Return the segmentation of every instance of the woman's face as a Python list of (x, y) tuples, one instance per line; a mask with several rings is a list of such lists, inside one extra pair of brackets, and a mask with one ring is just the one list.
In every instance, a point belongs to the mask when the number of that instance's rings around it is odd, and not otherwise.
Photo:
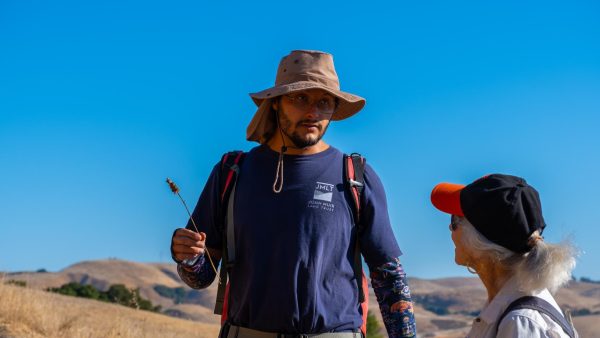
[(467, 266), (469, 262), (469, 256), (467, 251), (465, 247), (462, 243), (461, 238), (463, 229), (461, 227), (461, 222), (463, 218), (458, 216), (452, 215), (451, 218), (451, 222), (449, 226), (451, 233), (451, 237), (455, 245), (455, 261), (457, 265)]

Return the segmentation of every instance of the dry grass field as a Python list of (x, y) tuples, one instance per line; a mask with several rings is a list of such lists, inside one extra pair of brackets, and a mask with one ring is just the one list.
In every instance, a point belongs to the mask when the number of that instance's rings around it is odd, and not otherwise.
[[(0, 337), (195, 337), (217, 337), (219, 317), (212, 313), (216, 291), (216, 283), (204, 291), (193, 291), (182, 283), (176, 273), (174, 264), (146, 264), (116, 260), (104, 260), (78, 263), (58, 272), (37, 273), (31, 272), (5, 274), (4, 282), (0, 273)], [(411, 278), (410, 283), (413, 296), (419, 337), (432, 338), (453, 338), (464, 337), (469, 330), (474, 316), (484, 305), (486, 294), (481, 282), (476, 278), (450, 278), (431, 280)], [(166, 315), (136, 310), (121, 306), (90, 300), (60, 295), (42, 291), (49, 287), (57, 287), (70, 282), (93, 285), (99, 289), (105, 289), (112, 284), (124, 284), (130, 288), (139, 288), (141, 296), (169, 311), (182, 314), (190, 320), (173, 318)], [(578, 310), (587, 309), (593, 313), (600, 313), (600, 284), (575, 282), (560, 290), (556, 296), (558, 302), (565, 309)], [(575, 324), (582, 337), (600, 337), (600, 314), (574, 317)], [(178, 303), (157, 293), (155, 289), (156, 284), (173, 288), (182, 287), (190, 292), (184, 302)], [(376, 299), (371, 289), (370, 298), (370, 308), (381, 323)], [(27, 288), (3, 284), (10, 279), (26, 282)]]
[(122, 306), (91, 300), (59, 295), (43, 291), (0, 283), (0, 337), (4, 338), (15, 337), (23, 338), (52, 337), (94, 338), (131, 337), (216, 337), (219, 329), (218, 325), (201, 323), (169, 317), (164, 315), (132, 309)]

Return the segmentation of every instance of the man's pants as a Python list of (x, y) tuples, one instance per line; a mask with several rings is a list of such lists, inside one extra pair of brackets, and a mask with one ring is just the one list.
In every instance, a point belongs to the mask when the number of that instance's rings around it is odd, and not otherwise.
[(361, 332), (346, 332), (332, 333), (334, 332), (317, 334), (285, 334), (269, 332), (260, 331), (237, 326), (225, 323), (220, 332), (219, 338), (361, 338), (363, 337)]

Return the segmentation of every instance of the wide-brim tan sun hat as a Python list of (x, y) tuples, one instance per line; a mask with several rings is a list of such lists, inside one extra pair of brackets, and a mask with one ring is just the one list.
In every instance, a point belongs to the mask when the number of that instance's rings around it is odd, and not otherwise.
[(258, 108), (247, 129), (247, 140), (262, 143), (266, 143), (276, 127), (274, 123), (274, 118), (270, 117), (272, 110), (272, 99), (285, 94), (311, 89), (322, 89), (338, 98), (338, 105), (330, 120), (343, 120), (357, 113), (364, 107), (366, 100), (359, 96), (341, 91), (337, 74), (334, 67), (332, 55), (325, 52), (305, 50), (296, 50), (281, 59), (277, 72), (275, 86), (259, 92), (249, 94)]

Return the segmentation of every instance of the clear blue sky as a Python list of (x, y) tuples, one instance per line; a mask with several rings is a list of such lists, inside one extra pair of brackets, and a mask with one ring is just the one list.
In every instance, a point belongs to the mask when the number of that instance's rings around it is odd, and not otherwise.
[(574, 275), (599, 279), (600, 192), (600, 5), (597, 1), (407, 2), (325, 2), (175, 1), (52, 1), (0, 0), (0, 271), (60, 269), (79, 261), (112, 257), (143, 262), (170, 261), (168, 248), (172, 230), (186, 222), (186, 212), (164, 182), (167, 175), (178, 183), (187, 202), (193, 207), (211, 168), (225, 150), (253, 148), (245, 139), (245, 129), (256, 108), (247, 94), (272, 86), (279, 59), (293, 49), (317, 49), (333, 53), (343, 89), (367, 98), (366, 108), (353, 118), (331, 125), (325, 140), (344, 151), (363, 153), (385, 183), (395, 234), (405, 254), (402, 260), (409, 275), (428, 278), (469, 274), (454, 263), (447, 216), (435, 210), (428, 201), (431, 188), (440, 181), (467, 183), (487, 173), (498, 172), (523, 176), (540, 192), (547, 224), (546, 241), (554, 242), (569, 237), (583, 250)]

